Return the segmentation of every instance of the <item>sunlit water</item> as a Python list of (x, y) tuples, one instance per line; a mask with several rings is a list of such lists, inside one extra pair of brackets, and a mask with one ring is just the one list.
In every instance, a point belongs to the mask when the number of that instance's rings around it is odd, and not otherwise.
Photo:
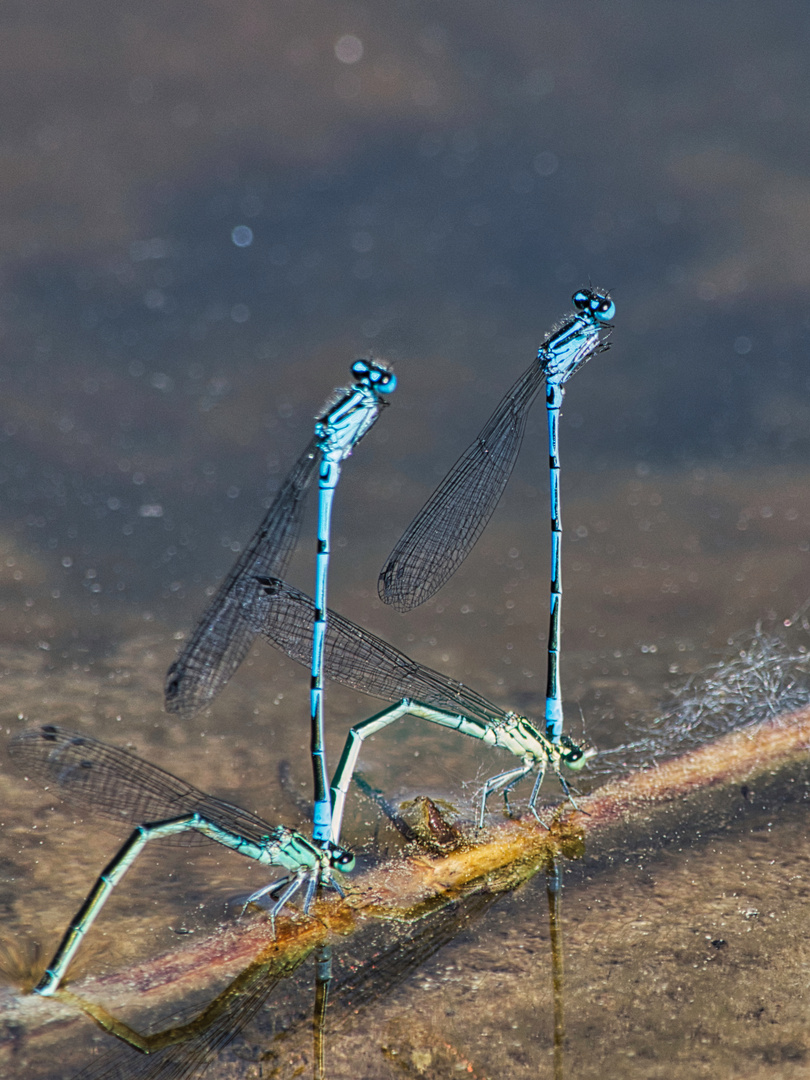
[[(708, 665), (738, 654), (758, 624), (801, 658), (810, 585), (810, 500), (807, 288), (806, 9), (795, 3), (776, 19), (754, 4), (675, 8), (626, 1), (603, 11), (576, 2), (557, 14), (508, 2), (497, 20), (483, 8), (386, 5), (385, 13), (324, 3), (229, 10), (170, 3), (125, 13), (43, 3), (5, 12), (2, 116), (8, 169), (0, 183), (2, 362), (0, 392), (0, 689), (4, 730), (54, 722), (120, 744), (271, 821), (307, 828), (295, 794), (309, 795), (307, 673), (261, 642), (211, 709), (187, 723), (162, 711), (165, 669), (311, 432), (312, 417), (357, 354), (389, 356), (401, 382), (388, 410), (345, 467), (335, 511), (331, 605), (423, 662), (536, 719), (542, 712), (549, 553), (544, 409), (538, 402), (506, 497), (465, 567), (429, 605), (403, 618), (378, 603), (375, 578), (395, 540), (584, 284), (610, 285), (618, 308), (612, 348), (571, 380), (563, 411), (563, 683), (567, 730), (605, 751), (639, 739), (672, 749), (715, 733), (717, 724), (678, 742), (678, 688)], [(751, 792), (671, 808), (664, 822), (638, 822), (564, 870), (566, 1075), (791, 1077), (806, 1071), (806, 777), (797, 770)], [(380, 982), (355, 1019), (337, 993), (327, 1043), (327, 1076), (553, 1076), (551, 980), (545, 883), (539, 879), (470, 919), (433, 957), (404, 963), (401, 986)], [(3, 764), (0, 768), (2, 933), (12, 985), (29, 975), (35, 949), (48, 956), (91, 883), (125, 836), (58, 805)], [(146, 852), (110, 901), (78, 956), (75, 973), (112, 971), (219, 928), (265, 876), (238, 856), (207, 846)], [(363, 774), (393, 801), (427, 792), (470, 816), (482, 780), (512, 763), (472, 742), (406, 719), (363, 745)], [(210, 1077), (288, 1076), (311, 1073), (312, 962), (276, 991), (232, 1049), (210, 1061)], [(10, 1077), (69, 1077), (111, 1044), (90, 1022), (37, 1040), (14, 1018), (2, 1021), (1, 1067)], [(375, 806), (353, 793), (344, 836), (369, 863), (402, 843)], [(349, 724), (381, 707), (374, 699), (328, 691), (328, 754), (335, 763)], [(335, 949), (336, 979), (394, 941), (384, 933)], [(311, 507), (289, 580), (311, 592), (315, 521)], [(628, 751), (600, 758), (578, 781), (585, 791), (643, 756)]]

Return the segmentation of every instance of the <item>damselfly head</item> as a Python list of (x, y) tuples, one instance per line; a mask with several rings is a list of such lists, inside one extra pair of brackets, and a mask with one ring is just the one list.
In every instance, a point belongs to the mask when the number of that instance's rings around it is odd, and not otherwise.
[(369, 358), (360, 358), (353, 363), (351, 371), (357, 382), (369, 386), (382, 393), (391, 393), (396, 389), (397, 379), (392, 369), (386, 362)]
[(356, 862), (354, 853), (344, 848), (333, 846), (330, 851), (329, 861), (332, 868), (345, 873), (351, 872), (354, 868)]
[(600, 323), (609, 324), (615, 316), (616, 309), (615, 304), (606, 294), (584, 289), (576, 292), (573, 296), (573, 302), (576, 309), (581, 312), (586, 312)]
[(596, 754), (596, 747), (582, 746), (566, 735), (562, 735), (559, 743), (561, 760), (566, 767), (574, 771), (582, 769), (587, 761)]

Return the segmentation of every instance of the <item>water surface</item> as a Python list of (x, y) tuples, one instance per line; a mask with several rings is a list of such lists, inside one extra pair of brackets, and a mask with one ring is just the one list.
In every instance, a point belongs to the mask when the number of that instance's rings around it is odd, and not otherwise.
[[(277, 770), (284, 760), (301, 792), (308, 791), (307, 673), (261, 643), (213, 707), (187, 724), (162, 711), (162, 679), (181, 642), (310, 434), (313, 415), (359, 354), (390, 357), (401, 381), (391, 406), (345, 468), (335, 514), (332, 605), (428, 664), (464, 680), (501, 704), (538, 716), (543, 698), (548, 546), (543, 407), (532, 415), (521, 459), (501, 507), (466, 565), (432, 603), (404, 618), (377, 602), (375, 576), (397, 537), (584, 283), (611, 287), (618, 308), (612, 349), (571, 381), (562, 420), (564, 554), (563, 681), (568, 729), (605, 749), (626, 742), (672, 706), (669, 693), (757, 625), (783, 631), (810, 595), (808, 314), (807, 10), (796, 2), (768, 11), (756, 4), (572, 3), (559, 12), (510, 0), (494, 16), (488, 5), (407, 3), (202, 6), (175, 0), (124, 12), (82, 0), (67, 7), (45, 0), (4, 7), (2, 83), (0, 458), (0, 680), (4, 730), (50, 721), (128, 746), (199, 785), (288, 825), (307, 826)], [(569, 1074), (793, 1076), (806, 1062), (803, 777), (793, 777), (740, 817), (733, 799), (701, 831), (688, 812), (644, 847), (631, 829), (626, 853), (566, 867), (566, 998)], [(544, 883), (538, 880), (488, 911), (328, 1043), (328, 1076), (552, 1075), (552, 1025)], [(78, 820), (2, 766), (3, 937), (25, 958), (34, 942), (47, 954), (95, 875), (123, 837)], [(217, 849), (147, 853), (109, 904), (79, 960), (82, 970), (112, 970), (222, 924), (228, 901), (263, 881), (258, 868)], [(414, 722), (398, 724), (364, 745), (363, 770), (392, 799), (427, 792), (469, 812), (480, 780), (506, 766), (502, 757)], [(309, 1041), (293, 1027), (311, 1009), (312, 967), (305, 967), (228, 1060), (214, 1060), (209, 1076), (283, 1075), (311, 1067)], [(84, 1043), (41, 1054), (7, 1028), (9, 1075), (61, 1076), (106, 1044), (88, 1022)], [(361, 850), (400, 843), (368, 802), (352, 799), (345, 834)], [(376, 703), (339, 690), (329, 694), (329, 753), (334, 762), (349, 722), (376, 710)], [(315, 520), (310, 514), (289, 578), (310, 591)], [(261, 1061), (286, 1024), (290, 1049)], [(800, 616), (790, 629), (792, 649), (807, 644)]]

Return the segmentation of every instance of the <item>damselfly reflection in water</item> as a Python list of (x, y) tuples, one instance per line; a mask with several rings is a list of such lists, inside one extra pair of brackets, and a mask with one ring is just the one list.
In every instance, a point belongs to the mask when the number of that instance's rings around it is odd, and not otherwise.
[[(383, 1004), (389, 995), (486, 914), (499, 894), (480, 892), (457, 902), (446, 903), (438, 910), (409, 924), (388, 924), (383, 934), (375, 927), (349, 943), (332, 946), (331, 953), (313, 948), (292, 958), (258, 958), (194, 1019), (167, 1017), (153, 1035), (140, 1034), (105, 1011), (73, 997), (100, 1025), (128, 1045), (113, 1049), (76, 1076), (74, 1080), (156, 1080), (172, 1076), (173, 1080), (191, 1080), (216, 1064), (228, 1046), (229, 1075), (248, 1076), (258, 1066), (264, 1075), (283, 1076), (300, 1075), (310, 1058), (312, 1076), (319, 1080), (329, 1075), (329, 1039), (347, 1037), (357, 1045), (357, 1061), (376, 1060), (378, 1070), (385, 1068), (379, 1055), (390, 1053), (390, 1048), (368, 1045), (364, 1033), (355, 1027), (369, 1007)], [(311, 956), (314, 963), (314, 980), (312, 966), (300, 967)], [(294, 976), (295, 987), (283, 986)], [(250, 1033), (242, 1035), (250, 1023)]]

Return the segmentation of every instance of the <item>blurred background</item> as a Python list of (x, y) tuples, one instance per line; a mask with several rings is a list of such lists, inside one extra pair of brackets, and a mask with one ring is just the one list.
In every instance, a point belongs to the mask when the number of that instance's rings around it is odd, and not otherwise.
[[(563, 416), (563, 680), (568, 730), (610, 747), (660, 712), (669, 692), (759, 624), (805, 650), (805, 604), (810, 594), (810, 369), (809, 11), (804, 4), (628, 0), (564, 3), (401, 0), (142, 0), (124, 5), (100, 0), (7, 0), (0, 9), (0, 681), (6, 729), (48, 720), (111, 738), (278, 821), (306, 824), (276, 779), (281, 758), (308, 793), (307, 673), (261, 644), (211, 709), (186, 725), (162, 712), (163, 674), (311, 434), (314, 415), (358, 355), (389, 358), (400, 380), (390, 408), (345, 467), (336, 502), (330, 604), (424, 661), (533, 716), (542, 711), (548, 579), (547, 449), (542, 399), (532, 413), (520, 461), (497, 514), (458, 576), (424, 608), (402, 617), (377, 601), (376, 576), (394, 542), (585, 285), (609, 289), (618, 308), (611, 345), (568, 384)], [(50, 944), (110, 850), (88, 846), (86, 831), (44, 830), (53, 798), (31, 794), (3, 767), (7, 925)], [(390, 796), (418, 791), (471, 799), (469, 783), (506, 766), (476, 745), (412, 723), (366, 744), (363, 764)], [(183, 868), (185, 886), (109, 908), (117, 943), (109, 964), (172, 940), (153, 915), (196, 894), (212, 927), (235, 872), (215, 880), (216, 854)], [(341, 690), (328, 697), (332, 761), (350, 721), (379, 707)], [(312, 591), (315, 499), (289, 578)], [(349, 839), (366, 841), (375, 810), (348, 816)]]

